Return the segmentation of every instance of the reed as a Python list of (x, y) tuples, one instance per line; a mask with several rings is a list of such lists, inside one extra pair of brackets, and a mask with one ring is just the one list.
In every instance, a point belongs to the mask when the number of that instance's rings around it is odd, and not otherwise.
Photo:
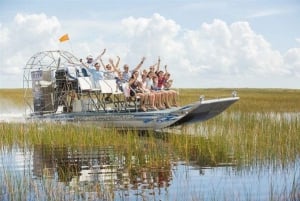
[[(126, 167), (134, 172), (140, 169), (167, 166), (174, 161), (182, 160), (204, 166), (234, 165), (240, 170), (251, 168), (274, 168), (284, 169), (297, 163), (300, 155), (299, 143), (300, 139), (300, 90), (282, 89), (237, 89), (240, 100), (219, 116), (208, 121), (181, 128), (178, 133), (176, 129), (171, 130), (172, 133), (158, 134), (150, 132), (142, 136), (135, 131), (125, 131), (121, 133), (114, 129), (102, 129), (95, 125), (67, 124), (7, 123), (0, 123), (0, 147), (30, 147), (38, 145), (44, 145), (50, 147), (68, 147), (72, 149), (85, 149), (89, 147), (110, 147), (126, 159)], [(232, 90), (226, 89), (180, 89), (180, 104), (183, 105), (199, 99), (200, 95), (204, 94), (208, 98), (230, 96)], [(27, 185), (29, 181), (20, 181), (15, 177), (6, 173), (5, 188), (13, 194), (16, 190), (21, 197), (27, 192), (17, 191), (18, 187)], [(104, 189), (99, 185), (94, 192), (108, 199), (112, 198), (111, 189)], [(286, 193), (293, 198), (299, 198), (299, 185), (295, 181), (291, 192)], [(0, 99), (7, 93), (13, 95), (23, 92), (16, 90), (8, 91), (0, 89)], [(53, 184), (44, 184), (49, 199), (54, 192), (50, 190)], [(17, 95), (15, 103), (20, 104), (21, 95)], [(40, 191), (39, 187), (31, 184), (36, 191)], [(271, 191), (270, 197), (274, 196)]]
[(11, 103), (12, 107), (13, 105), (18, 106), (23, 106), (24, 104), (24, 90), (22, 89), (0, 89), (0, 101), (9, 101)]
[[(250, 112), (299, 112), (300, 108), (300, 90), (296, 89), (251, 89), (244, 88), (240, 89), (235, 89), (238, 95), (241, 99), (230, 108), (231, 111)], [(204, 95), (206, 99), (214, 98), (218, 98), (231, 96), (233, 89), (215, 89), (179, 89), (180, 98), (179, 96), (181, 105), (187, 104), (193, 101), (198, 100), (201, 95)]]
[[(240, 89), (234, 89), (238, 94), (241, 99), (231, 108), (233, 111), (252, 112), (295, 112), (299, 112), (300, 104), (300, 90), (296, 89), (252, 89), (242, 88)], [(227, 89), (217, 88), (209, 89), (176, 89), (179, 93), (179, 100), (181, 105), (183, 105), (199, 100), (200, 95), (204, 95), (206, 99), (214, 98), (218, 98), (231, 96), (233, 89)], [(24, 105), (24, 89), (0, 89), (0, 100), (8, 100), (18, 106)]]
[(199, 130), (206, 129), (206, 135), (208, 135), (210, 139), (219, 136), (226, 149), (226, 153), (233, 153), (235, 159), (238, 164), (246, 165), (253, 164), (259, 164), (263, 166), (268, 164), (272, 164), (275, 166), (284, 166), (288, 163), (295, 162), (299, 156), (300, 152), (299, 146), (297, 145), (300, 139), (299, 132), (300, 134), (299, 116), (292, 118), (280, 113), (243, 113), (239, 114), (233, 113), (226, 113), (226, 114), (199, 125)]
[(120, 134), (117, 130), (111, 129), (101, 129), (94, 127), (70, 124), (18, 124), (0, 123), (1, 132), (0, 139), (0, 145), (16, 145), (20, 146), (29, 145), (42, 145), (62, 147), (88, 147), (92, 146), (111, 147), (126, 155), (140, 156), (142, 162), (145, 155), (154, 162), (162, 160), (167, 157), (175, 154), (188, 161), (198, 161), (200, 165), (214, 166), (223, 163), (232, 163), (233, 158), (239, 164), (254, 163), (258, 160), (268, 163), (273, 162), (283, 165), (288, 162), (296, 160), (300, 153), (300, 148), (298, 145), (300, 138), (299, 118), (291, 119), (279, 113), (243, 113), (239, 114), (233, 113), (225, 113), (225, 114), (206, 122), (194, 126), (193, 130), (196, 134), (190, 136), (190, 133), (176, 134), (169, 134), (165, 139), (160, 139), (151, 133), (146, 137), (140, 137), (135, 131), (130, 131)]

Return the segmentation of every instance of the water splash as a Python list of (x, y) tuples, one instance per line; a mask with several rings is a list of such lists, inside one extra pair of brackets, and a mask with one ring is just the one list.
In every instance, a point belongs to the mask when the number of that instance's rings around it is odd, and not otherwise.
[(25, 109), (12, 103), (11, 102), (11, 101), (1, 99), (0, 102), (0, 122), (12, 123), (16, 123), (25, 122)]

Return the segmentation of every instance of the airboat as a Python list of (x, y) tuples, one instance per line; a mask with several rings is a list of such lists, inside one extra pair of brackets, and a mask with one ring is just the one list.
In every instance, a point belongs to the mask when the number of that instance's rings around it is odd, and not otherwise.
[[(26, 119), (30, 121), (47, 121), (78, 122), (83, 123), (88, 122), (96, 124), (101, 127), (106, 127), (120, 129), (149, 130), (160, 130), (171, 127), (199, 122), (207, 120), (216, 116), (225, 110), (235, 102), (239, 100), (235, 92), (230, 96), (224, 98), (208, 99), (201, 97), (194, 102), (183, 106), (173, 107), (167, 109), (151, 111), (140, 111), (138, 106), (139, 102), (138, 97), (134, 100), (130, 100), (126, 92), (118, 87), (115, 80), (106, 79), (95, 82), (85, 66), (74, 55), (67, 51), (56, 50), (54, 51), (48, 51), (38, 52), (29, 59), (24, 68), (23, 80), (24, 94), (24, 98), (27, 110), (26, 114)], [(110, 97), (108, 102), (106, 96)]]

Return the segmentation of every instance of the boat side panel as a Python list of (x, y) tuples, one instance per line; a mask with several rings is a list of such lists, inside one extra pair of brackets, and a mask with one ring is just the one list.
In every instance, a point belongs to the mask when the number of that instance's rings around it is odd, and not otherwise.
[(123, 113), (116, 113), (94, 112), (86, 112), (72, 113), (56, 114), (38, 115), (30, 117), (32, 120), (49, 121), (60, 121), (84, 123), (91, 123), (96, 124), (103, 127), (110, 127), (123, 129), (127, 129), (127, 128), (139, 130), (157, 129), (161, 129), (167, 127), (172, 124), (173, 124), (184, 116), (184, 114), (178, 113), (172, 113), (169, 111), (163, 111), (159, 112), (145, 112)]
[(184, 117), (178, 121), (173, 125), (171, 126), (178, 125), (188, 124), (192, 123), (204, 121), (214, 117), (221, 113), (225, 110), (231, 105), (239, 99), (237, 98), (228, 98), (226, 99), (219, 99), (221, 100), (216, 99), (215, 101), (211, 100), (206, 102), (199, 102), (196, 108)]

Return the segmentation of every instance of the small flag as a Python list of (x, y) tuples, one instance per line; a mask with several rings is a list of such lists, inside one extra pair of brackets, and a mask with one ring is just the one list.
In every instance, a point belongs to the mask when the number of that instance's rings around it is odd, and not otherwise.
[(68, 34), (66, 34), (62, 36), (59, 38), (60, 43), (61, 42), (63, 42), (69, 40), (69, 38)]

